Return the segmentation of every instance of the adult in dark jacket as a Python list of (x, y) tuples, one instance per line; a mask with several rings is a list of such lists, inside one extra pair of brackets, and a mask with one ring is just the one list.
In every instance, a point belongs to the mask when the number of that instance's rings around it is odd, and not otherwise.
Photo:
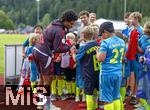
[(53, 21), (44, 31), (43, 33), (42, 40), (38, 43), (35, 46), (33, 50), (33, 57), (35, 61), (37, 67), (40, 75), (40, 80), (38, 85), (43, 85), (44, 83), (44, 86), (47, 92), (48, 92), (50, 85), (50, 74), (54, 72), (50, 71), (51, 70), (53, 70), (53, 61), (51, 60), (53, 53), (57, 52), (58, 53), (66, 52), (72, 48), (67, 45), (62, 43), (62, 40), (68, 31), (68, 29), (72, 28), (74, 26), (75, 22), (78, 18), (77, 14), (74, 11), (70, 10), (65, 12), (64, 12), (61, 18)]

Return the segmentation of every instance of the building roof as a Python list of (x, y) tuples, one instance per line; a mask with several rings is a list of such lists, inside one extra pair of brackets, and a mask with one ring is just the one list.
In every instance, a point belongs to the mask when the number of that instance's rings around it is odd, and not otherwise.
[(125, 27), (125, 22), (124, 21), (110, 20), (102, 18), (99, 19), (94, 22), (100, 26), (103, 22), (110, 21), (113, 23), (115, 31), (116, 30), (120, 30)]

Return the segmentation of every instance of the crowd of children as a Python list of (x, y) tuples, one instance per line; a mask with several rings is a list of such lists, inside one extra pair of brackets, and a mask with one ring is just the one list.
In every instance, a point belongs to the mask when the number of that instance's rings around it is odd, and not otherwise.
[[(37, 27), (41, 29), (39, 34), (35, 33), (30, 35), (28, 40), (24, 43), (24, 47), (28, 45), (27, 50), (23, 49), (23, 53), (24, 61), (22, 68), (23, 72), (19, 86), (18, 93), (22, 92), (21, 86), (26, 76), (30, 76), (30, 80), (33, 94), (37, 94), (36, 87), (37, 82), (44, 83), (38, 85), (44, 85), (45, 88), (51, 90), (50, 102), (57, 100), (66, 100), (70, 98), (74, 99), (76, 103), (77, 102), (86, 102), (86, 106), (87, 110), (94, 110), (98, 109), (111, 110), (124, 110), (125, 99), (130, 96), (130, 104), (134, 105), (136, 110), (150, 110), (150, 43), (150, 22), (146, 22), (143, 29), (140, 23), (142, 17), (141, 13), (137, 12), (128, 13), (124, 16), (124, 20), (126, 24), (126, 28), (123, 28), (121, 32), (115, 32), (115, 30), (112, 22), (105, 22), (100, 25), (100, 27), (94, 23), (96, 15), (95, 13), (90, 13), (86, 11), (82, 11), (78, 14), (82, 24), (78, 29), (78, 35), (74, 32), (65, 33), (63, 30), (60, 36), (60, 33), (54, 32), (57, 34), (57, 38), (62, 37), (61, 39), (54, 39), (56, 44), (57, 45), (53, 44), (54, 51), (51, 51), (52, 57), (46, 56), (49, 52), (45, 54), (48, 50), (43, 51), (42, 45), (39, 49), (38, 46), (34, 47), (36, 43), (41, 42), (41, 30), (44, 29), (40, 26), (35, 26), (35, 31)], [(46, 71), (50, 71), (52, 69), (54, 74), (40, 73), (46, 70), (41, 71), (38, 66), (42, 67), (43, 62), (40, 63), (40, 55), (44, 60), (44, 56), (49, 57), (44, 61), (48, 62), (50, 59), (55, 66), (46, 66), (49, 67)], [(66, 23), (66, 19), (71, 23), (70, 17), (64, 19), (67, 15), (62, 17), (63, 21), (57, 21), (54, 25), (59, 29), (57, 26), (65, 26), (69, 28), (73, 27)], [(50, 24), (47, 29), (43, 35), (52, 34), (48, 29), (49, 27), (52, 31), (56, 31), (52, 29)], [(51, 39), (44, 38), (45, 42), (50, 46)], [(60, 109), (54, 106), (45, 110), (58, 110)], [(59, 51), (62, 49), (62, 45), (66, 45), (66, 50)], [(37, 56), (35, 52), (39, 52), (41, 54)], [(76, 18), (73, 12), (74, 19), (72, 18), (74, 22)], [(57, 46), (56, 50), (59, 50), (55, 52), (55, 46)], [(60, 45), (56, 42), (61, 42), (61, 45)], [(42, 107), (38, 107), (38, 109), (42, 109)], [(69, 51), (69, 46), (71, 48)], [(46, 44), (43, 45), (47, 46)]]

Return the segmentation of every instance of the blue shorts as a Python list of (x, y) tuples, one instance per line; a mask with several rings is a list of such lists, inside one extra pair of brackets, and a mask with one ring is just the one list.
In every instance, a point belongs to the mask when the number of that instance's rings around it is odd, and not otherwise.
[(150, 71), (143, 71), (142, 75), (139, 81), (138, 86), (137, 94), (136, 94), (138, 98), (142, 98), (146, 99), (149, 104), (150, 104)]
[(106, 102), (110, 102), (111, 104), (111, 102), (120, 98), (120, 89), (122, 78), (122, 73), (117, 73), (119, 74), (113, 74), (109, 75), (111, 74), (105, 75), (99, 75), (100, 79), (99, 77), (99, 81), (100, 83), (99, 82), (100, 97), (99, 96), (100, 101)]
[(132, 71), (133, 73), (134, 71), (134, 73), (136, 77), (137, 80), (139, 76), (140, 67), (140, 63), (138, 61), (134, 60), (128, 60), (127, 63), (125, 63), (124, 75), (126, 78), (130, 76)]
[(83, 79), (81, 74), (81, 70), (80, 63), (77, 62), (76, 69), (76, 87), (81, 88), (79, 89), (83, 89), (84, 88), (84, 84)]
[(30, 64), (30, 81), (33, 82), (37, 81), (37, 80), (39, 76), (39, 75), (36, 65), (34, 61), (31, 61)]
[(130, 64), (128, 60), (127, 62), (123, 63), (123, 71), (124, 77), (128, 78), (128, 76), (129, 78), (131, 73), (130, 70)]

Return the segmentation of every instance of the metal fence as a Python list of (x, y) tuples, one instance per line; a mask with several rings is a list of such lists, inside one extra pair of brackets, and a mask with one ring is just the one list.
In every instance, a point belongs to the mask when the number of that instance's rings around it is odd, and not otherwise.
[(5, 76), (4, 80), (5, 79), (4, 83), (7, 84), (12, 84), (10, 85), (17, 83), (19, 76), (20, 71), (22, 62), (22, 45), (20, 44), (13, 44), (11, 45), (5, 45)]

